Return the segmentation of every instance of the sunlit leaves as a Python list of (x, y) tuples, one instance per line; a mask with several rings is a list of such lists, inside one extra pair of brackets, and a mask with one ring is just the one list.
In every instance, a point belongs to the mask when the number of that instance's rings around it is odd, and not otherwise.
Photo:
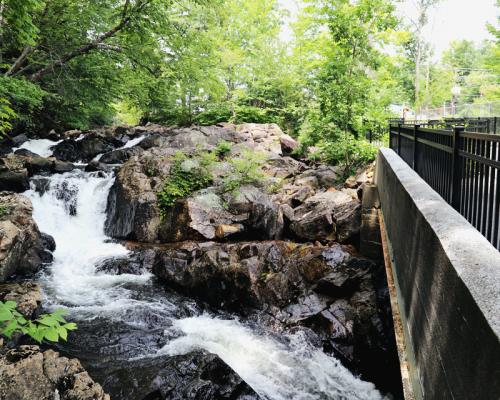
[(53, 342), (57, 342), (60, 339), (67, 340), (68, 332), (77, 329), (76, 324), (67, 322), (63, 317), (66, 312), (63, 310), (57, 310), (53, 313), (49, 314), (43, 314), (33, 321), (27, 319), (20, 313), (16, 309), (17, 304), (13, 301), (8, 301), (4, 302), (0, 301), (0, 334), (8, 338), (12, 337), (15, 332), (27, 335), (39, 343), (45, 340)]

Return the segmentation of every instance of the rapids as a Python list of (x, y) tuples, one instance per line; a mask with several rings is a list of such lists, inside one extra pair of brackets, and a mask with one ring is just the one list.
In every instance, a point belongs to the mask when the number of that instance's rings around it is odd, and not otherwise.
[[(346, 399), (359, 400), (378, 399), (382, 397), (373, 384), (362, 381), (353, 375), (335, 359), (308, 344), (306, 339), (298, 334), (280, 337), (254, 324), (247, 323), (227, 314), (211, 314), (204, 311), (193, 301), (169, 291), (158, 284), (150, 273), (115, 275), (99, 268), (106, 261), (134, 256), (123, 245), (112, 240), (104, 234), (105, 211), (108, 194), (114, 180), (114, 173), (84, 172), (78, 169), (64, 174), (32, 178), (31, 189), (25, 193), (33, 201), (34, 217), (41, 231), (51, 234), (57, 243), (53, 263), (41, 277), (47, 309), (65, 308), (68, 312), (67, 319), (77, 322), (79, 329), (72, 334), (68, 343), (59, 344), (59, 350), (68, 355), (78, 357), (92, 376), (101, 383), (114, 399), (136, 400), (135, 396), (123, 393), (135, 393), (131, 381), (120, 375), (125, 370), (127, 376), (140, 377), (144, 365), (154, 368), (158, 360), (200, 349), (215, 353), (243, 378), (262, 398), (278, 400), (293, 399)], [(39, 152), (44, 145), (44, 155), (50, 151), (50, 144), (32, 141), (24, 144), (24, 148)], [(36, 185), (37, 181), (44, 181), (45, 185)]]

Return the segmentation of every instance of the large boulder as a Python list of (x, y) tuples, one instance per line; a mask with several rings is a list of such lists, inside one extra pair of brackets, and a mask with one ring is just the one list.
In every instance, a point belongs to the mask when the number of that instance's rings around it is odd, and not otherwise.
[(7, 192), (0, 192), (0, 282), (4, 281), (10, 276), (14, 274), (28, 276), (34, 273), (44, 264), (52, 261), (52, 255), (44, 246), (45, 241), (39, 231), (35, 222), (32, 217), (32, 205), (29, 199), (21, 195)]
[(64, 140), (53, 147), (53, 155), (60, 160), (72, 162), (80, 162), (78, 161), (88, 162), (100, 154), (106, 153), (124, 145), (128, 140), (127, 135), (123, 138), (110, 133), (96, 131), (87, 132), (83, 137), (74, 138), (74, 136)]
[(361, 221), (361, 207), (359, 201), (354, 199), (349, 195), (341, 191), (333, 190), (319, 193), (306, 199), (302, 205), (294, 209), (290, 216), (290, 231), (299, 238), (309, 240), (336, 240), (340, 242), (345, 242), (356, 237), (359, 233)]
[(0, 353), (0, 398), (6, 400), (110, 400), (109, 396), (105, 394), (101, 386), (93, 381), (78, 360), (60, 357), (58, 353), (51, 350), (41, 351), (38, 346), (20, 346), (20, 347)]
[(29, 178), (28, 171), (22, 160), (12, 154), (10, 154), (5, 157), (0, 158), (0, 191), (4, 191), (23, 192), (29, 189)]
[[(240, 400), (256, 400), (260, 397), (226, 364), (217, 355), (201, 351), (195, 351), (187, 354), (168, 357), (154, 358), (149, 360), (129, 361), (137, 364), (137, 371), (131, 375), (129, 369), (108, 371), (102, 384), (118, 398), (127, 399), (160, 400), (182, 400), (186, 399), (199, 400), (217, 399)], [(123, 380), (134, 382), (124, 390), (121, 384)]]

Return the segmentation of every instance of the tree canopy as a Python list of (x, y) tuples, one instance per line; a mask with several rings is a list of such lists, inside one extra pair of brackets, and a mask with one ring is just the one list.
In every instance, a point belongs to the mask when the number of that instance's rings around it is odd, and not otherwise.
[[(436, 0), (418, 0), (419, 12), (414, 22), (397, 19), (394, 0), (304, 0), (298, 16), (288, 30), (292, 32), (283, 38), (283, 27), (290, 17), (278, 0), (0, 0), (0, 130), (35, 134), (40, 131), (89, 128), (102, 124), (152, 122), (182, 125), (223, 122), (275, 122), (290, 134), (300, 137), (303, 149), (313, 145), (328, 161), (350, 163), (351, 159), (363, 157), (367, 150), (362, 143), (362, 137), (368, 130), (382, 133), (395, 105), (405, 105), (421, 110), (439, 107), (453, 101), (466, 103), (499, 102), (499, 66), (498, 29), (489, 27), (496, 39), (479, 45), (469, 41), (454, 42), (438, 62), (432, 56), (432, 47), (422, 38), (422, 29)], [(458, 99), (453, 98), (452, 89), (456, 86), (462, 88)]]

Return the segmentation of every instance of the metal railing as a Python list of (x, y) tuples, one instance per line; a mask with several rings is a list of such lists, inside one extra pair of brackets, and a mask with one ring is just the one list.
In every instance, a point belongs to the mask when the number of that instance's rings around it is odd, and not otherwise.
[(428, 127), (452, 130), (454, 126), (462, 126), (469, 132), (483, 133), (500, 134), (500, 118), (496, 117), (483, 117), (479, 118), (469, 117), (461, 117), (459, 118), (447, 118), (423, 120), (414, 120), (390, 119), (389, 124), (395, 124), (399, 123), (413, 125), (417, 124), (423, 127)]
[(462, 126), (455, 126), (451, 129), (437, 129), (433, 127), (396, 123), (390, 123), (390, 148), (394, 150), (437, 192), (460, 213), (500, 251), (500, 135), (485, 133), (470, 132)]

